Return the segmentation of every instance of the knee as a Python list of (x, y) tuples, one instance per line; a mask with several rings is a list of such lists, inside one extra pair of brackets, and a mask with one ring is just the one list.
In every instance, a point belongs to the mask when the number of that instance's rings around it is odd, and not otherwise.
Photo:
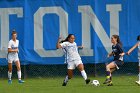
[(84, 68), (83, 64), (82, 64), (78, 66), (79, 71), (83, 71), (84, 69)]
[(107, 72), (108, 71), (110, 71), (110, 66), (108, 64), (106, 67)]

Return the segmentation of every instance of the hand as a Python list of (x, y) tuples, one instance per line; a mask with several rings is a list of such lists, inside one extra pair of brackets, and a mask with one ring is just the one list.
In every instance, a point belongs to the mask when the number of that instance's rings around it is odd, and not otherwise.
[(126, 55), (130, 55), (130, 53), (128, 52), (126, 52)]
[(60, 33), (59, 39), (64, 39), (63, 35), (61, 34)]
[(59, 39), (62, 39), (62, 36), (59, 36)]
[(83, 46), (78, 46), (78, 48), (83, 49)]
[(122, 53), (118, 55), (123, 56), (126, 55), (124, 54), (126, 53)]
[(11, 49), (11, 52), (18, 52), (19, 51), (18, 48), (14, 48), (16, 49)]
[(18, 52), (19, 51), (17, 47), (16, 49), (13, 50), (16, 52)]
[(83, 49), (85, 47), (81, 46), (79, 47)]
[(111, 56), (108, 54), (107, 57), (108, 58)]

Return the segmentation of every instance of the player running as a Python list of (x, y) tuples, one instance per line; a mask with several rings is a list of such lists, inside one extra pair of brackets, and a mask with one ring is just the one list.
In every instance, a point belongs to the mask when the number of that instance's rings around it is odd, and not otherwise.
[(122, 44), (118, 35), (112, 35), (111, 39), (112, 45), (113, 43), (112, 48), (112, 52), (108, 54), (107, 58), (108, 57), (109, 58), (111, 56), (115, 57), (114, 58), (114, 60), (110, 63), (106, 65), (106, 76), (107, 74), (105, 82), (102, 84), (108, 84), (108, 86), (112, 86), (113, 85), (112, 80), (112, 75), (111, 75), (114, 70), (119, 68), (117, 67), (123, 65), (124, 61), (123, 63), (123, 57), (125, 53), (124, 53), (122, 48)]
[(77, 67), (79, 71), (80, 71), (82, 76), (84, 79), (87, 85), (90, 81), (91, 80), (87, 78), (87, 75), (84, 69), (83, 62), (82, 64), (81, 58), (78, 52), (78, 49), (76, 48), (84, 48), (81, 46), (77, 47), (77, 44), (73, 41), (75, 41), (75, 36), (73, 34), (69, 34), (67, 38), (63, 41), (60, 42), (60, 39), (62, 38), (59, 37), (56, 47), (58, 48), (56, 49), (62, 48), (65, 54), (65, 62), (67, 63), (67, 67), (68, 71), (66, 76), (63, 82), (62, 86), (66, 86), (69, 79), (71, 79), (73, 75), (73, 71), (75, 68), (76, 67)]
[(8, 83), (11, 84), (12, 84), (12, 79), (11, 81), (12, 73), (12, 63), (14, 62), (17, 68), (18, 81), (19, 83), (23, 83), (25, 82), (21, 80), (21, 73), (20, 62), (18, 56), (18, 50), (19, 52), (18, 48), (19, 42), (16, 38), (17, 38), (17, 32), (14, 30), (12, 33), (12, 39), (9, 41), (8, 46), (8, 80), (9, 78)]
[(139, 66), (139, 75), (138, 73), (139, 80), (134, 82), (136, 82), (136, 84), (140, 85), (140, 35), (138, 36), (137, 37), (137, 41), (138, 41), (126, 54), (130, 55), (130, 54), (134, 49), (138, 47), (138, 54)]

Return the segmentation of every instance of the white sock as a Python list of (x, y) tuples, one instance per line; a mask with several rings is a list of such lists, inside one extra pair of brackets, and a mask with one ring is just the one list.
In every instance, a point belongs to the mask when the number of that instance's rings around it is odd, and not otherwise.
[(21, 70), (19, 70), (18, 72), (17, 70), (18, 79), (21, 80)]
[(68, 74), (65, 78), (64, 82), (67, 83), (69, 79), (68, 76)]
[(87, 75), (84, 69), (82, 72), (81, 70), (81, 73), (82, 77), (86, 80), (87, 79)]
[(11, 80), (12, 74), (13, 73), (8, 71), (8, 79)]

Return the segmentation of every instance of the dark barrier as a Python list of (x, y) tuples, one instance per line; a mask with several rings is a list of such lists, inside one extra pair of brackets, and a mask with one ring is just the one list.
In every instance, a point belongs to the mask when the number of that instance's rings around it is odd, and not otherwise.
[[(67, 66), (65, 65), (23, 65), (21, 66), (22, 70), (22, 77), (25, 78), (33, 78), (50, 77), (58, 77), (65, 76), (67, 71)], [(97, 76), (105, 76), (105, 64), (99, 63), (101, 64), (84, 64), (85, 68), (86, 71), (88, 76), (96, 77)], [(131, 63), (126, 63), (121, 67), (120, 68), (120, 69), (114, 72), (113, 75), (134, 75), (138, 74), (138, 63), (129, 62)], [(0, 77), (3, 78), (7, 78), (7, 66), (1, 66), (0, 69)], [(16, 78), (17, 78), (16, 69), (15, 65), (14, 67), (13, 65), (13, 77)], [(74, 69), (74, 75), (79, 76), (80, 76), (80, 72), (76, 69), (75, 71)]]

